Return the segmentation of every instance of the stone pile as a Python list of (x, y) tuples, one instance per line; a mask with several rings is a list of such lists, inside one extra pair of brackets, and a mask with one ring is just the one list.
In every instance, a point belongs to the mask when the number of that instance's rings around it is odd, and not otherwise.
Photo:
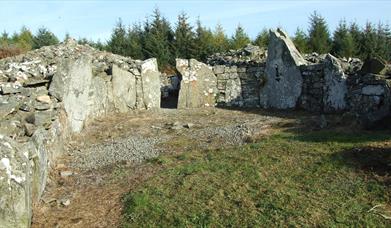
[(156, 59), (142, 61), (98, 51), (88, 46), (78, 45), (73, 39), (59, 45), (44, 47), (26, 54), (0, 60), (0, 224), (5, 227), (26, 227), (30, 226), (31, 210), (31, 205), (39, 199), (45, 187), (48, 171), (55, 159), (63, 150), (63, 142), (72, 132), (80, 132), (90, 119), (99, 116), (112, 112), (126, 112), (133, 109), (141, 109), (160, 108), (160, 82)]
[(207, 59), (207, 63), (210, 65), (237, 65), (235, 66), (244, 65), (246, 66), (254, 64), (257, 65), (257, 63), (265, 62), (267, 54), (267, 51), (259, 47), (254, 45), (248, 44), (245, 48), (237, 50), (231, 50), (225, 53), (217, 53), (211, 56)]

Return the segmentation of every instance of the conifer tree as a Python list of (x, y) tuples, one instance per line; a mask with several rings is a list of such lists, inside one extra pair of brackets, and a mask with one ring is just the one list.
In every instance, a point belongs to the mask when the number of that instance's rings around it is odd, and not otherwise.
[(375, 48), (376, 55), (384, 59), (388, 59), (391, 50), (390, 43), (391, 45), (390, 39), (391, 41), (391, 32), (389, 27), (388, 24), (384, 24), (381, 22), (379, 22), (377, 26), (376, 33), (376, 50)]
[(46, 28), (44, 27), (42, 27), (38, 29), (37, 33), (33, 38), (33, 48), (35, 49), (40, 48), (44, 46), (53, 45), (58, 44), (59, 42), (58, 38), (51, 32)]
[(135, 59), (143, 59), (144, 57), (142, 44), (142, 40), (143, 32), (140, 24), (133, 24), (133, 26), (128, 28), (127, 38), (128, 48), (127, 53), (128, 51), (127, 55), (130, 56)]
[(267, 48), (269, 41), (269, 33), (267, 29), (265, 27), (256, 37), (253, 43), (253, 44), (263, 48)]
[(5, 31), (4, 30), (0, 37), (0, 48), (5, 48), (9, 46), (10, 45), (10, 41), (8, 33)]
[(353, 38), (349, 31), (349, 29), (345, 20), (340, 21), (340, 22), (333, 35), (333, 38), (332, 53), (337, 56), (342, 57), (350, 57), (354, 56), (354, 51), (356, 46)]
[(160, 11), (156, 8), (153, 13), (152, 17), (153, 19), (151, 23), (147, 21), (144, 27), (145, 27), (146, 32), (144, 40), (145, 44), (144, 46), (145, 54), (146, 58), (154, 57), (158, 59), (158, 63), (160, 68), (166, 67), (170, 64), (174, 64), (175, 59), (173, 57), (173, 44), (172, 46), (174, 36), (171, 28), (169, 23), (166, 18), (162, 17)]
[(354, 22), (350, 24), (349, 28), (349, 32), (353, 40), (354, 45), (353, 56), (357, 57), (361, 56), (360, 55), (361, 46), (362, 32), (359, 26), (356, 22)]
[(194, 56), (195, 46), (195, 40), (194, 36), (195, 36), (192, 30), (192, 28), (188, 22), (188, 16), (183, 11), (182, 13), (178, 15), (178, 19), (175, 32), (175, 37), (174, 46), (176, 54), (176, 57), (189, 59), (190, 58)]
[(315, 11), (310, 17), (310, 26), (308, 34), (309, 34), (309, 47), (312, 52), (323, 53), (328, 53), (331, 49), (331, 40), (330, 35), (327, 24), (324, 18)]
[(376, 30), (371, 22), (367, 22), (361, 36), (360, 43), (360, 58), (364, 59), (374, 57), (376, 56)]
[(126, 31), (125, 27), (123, 24), (121, 19), (120, 17), (113, 31), (107, 46), (108, 46), (109, 51), (113, 52), (112, 53), (121, 55), (126, 56), (128, 47), (127, 48)]
[(32, 49), (33, 45), (33, 36), (30, 30), (23, 26), (17, 38), (16, 42), (16, 46), (22, 50), (24, 51), (28, 51)]
[(220, 53), (227, 51), (229, 48), (229, 41), (227, 37), (221, 24), (219, 23), (218, 23), (213, 34), (213, 41), (214, 51)]
[(202, 26), (200, 19), (198, 19), (196, 23), (197, 25), (196, 29), (195, 46), (195, 50), (194, 57), (202, 61), (206, 61), (208, 56), (212, 55), (215, 52), (213, 44), (214, 40), (213, 34), (211, 30)]
[(236, 29), (235, 32), (235, 33), (231, 39), (231, 48), (236, 49), (240, 49), (244, 47), (248, 44), (250, 43), (250, 39), (246, 33), (245, 32), (243, 27), (239, 24)]
[(307, 45), (308, 39), (306, 35), (302, 29), (298, 28), (297, 29), (294, 35), (293, 41), (297, 49), (302, 53), (308, 53), (308, 43)]

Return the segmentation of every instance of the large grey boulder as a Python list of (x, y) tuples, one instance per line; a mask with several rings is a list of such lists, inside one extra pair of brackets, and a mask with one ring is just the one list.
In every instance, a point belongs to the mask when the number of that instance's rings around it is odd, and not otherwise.
[(212, 69), (205, 64), (198, 61), (194, 59), (186, 60), (188, 59), (176, 59), (176, 67), (178, 71), (182, 76), (182, 80), (180, 86), (179, 96), (178, 101), (178, 109), (190, 108), (211, 107), (215, 106), (217, 90), (217, 86), (216, 77)]
[(260, 90), (260, 103), (262, 107), (267, 108), (287, 109), (296, 107), (296, 104), (301, 93), (303, 80), (298, 66), (306, 64), (306, 62), (294, 45), (288, 35), (280, 29), (275, 30), (270, 30), (270, 39), (268, 47), (268, 54), (266, 62), (265, 79), (264, 85)]

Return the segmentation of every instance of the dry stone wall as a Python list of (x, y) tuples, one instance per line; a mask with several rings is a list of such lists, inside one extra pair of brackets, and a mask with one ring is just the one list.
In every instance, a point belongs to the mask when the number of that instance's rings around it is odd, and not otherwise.
[(31, 216), (31, 205), (40, 198), (45, 186), (48, 172), (55, 159), (63, 150), (63, 142), (70, 134), (80, 132), (90, 119), (113, 112), (125, 112), (135, 109), (145, 109), (160, 108), (160, 82), (156, 59), (142, 61), (98, 51), (88, 46), (79, 45), (73, 40), (59, 45), (46, 47), (16, 57), (0, 60), (0, 224), (5, 227), (29, 227)]
[(217, 78), (217, 105), (221, 107), (259, 107), (259, 91), (261, 87), (266, 64), (265, 65), (266, 51), (252, 45), (248, 45), (242, 50), (231, 51), (224, 54), (215, 54), (208, 59), (208, 64), (212, 66), (213, 71)]
[(321, 55), (314, 53), (303, 56), (297, 51), (292, 42), (284, 31), (279, 29), (270, 31), (270, 40), (267, 52), (251, 45), (242, 50), (231, 51), (223, 54), (215, 54), (208, 59), (208, 64), (212, 66), (217, 79), (217, 85), (218, 93), (216, 101), (219, 106), (278, 108), (279, 109), (298, 108), (317, 113), (347, 113), (352, 115), (365, 125), (373, 123), (390, 115), (390, 77), (385, 63), (378, 59), (369, 59), (364, 62), (355, 58), (337, 58), (329, 54)]

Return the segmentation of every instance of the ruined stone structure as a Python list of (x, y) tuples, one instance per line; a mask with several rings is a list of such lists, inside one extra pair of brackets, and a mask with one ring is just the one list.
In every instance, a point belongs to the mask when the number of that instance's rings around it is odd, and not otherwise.
[(379, 60), (373, 59), (363, 63), (357, 59), (339, 59), (329, 54), (325, 55), (314, 54), (303, 56), (299, 53), (286, 33), (278, 29), (270, 32), (270, 40), (268, 52), (250, 44), (244, 49), (211, 56), (206, 64), (193, 59), (187, 60), (177, 58), (176, 65), (179, 76), (164, 79), (158, 71), (156, 59), (137, 60), (95, 50), (88, 46), (79, 45), (71, 39), (60, 45), (46, 47), (15, 57), (0, 60), (0, 225), (7, 227), (28, 227), (31, 219), (31, 205), (40, 198), (46, 183), (47, 175), (57, 156), (61, 154), (63, 142), (70, 134), (80, 132), (90, 119), (114, 112), (127, 112), (131, 110), (160, 108), (162, 90), (165, 97), (168, 90), (179, 89), (178, 108), (237, 107), (290, 109), (298, 108), (317, 113), (347, 113), (361, 121), (365, 126), (390, 115), (391, 97), (391, 82), (385, 71), (386, 66)]
[(390, 87), (391, 83), (390, 76), (386, 76), (386, 65), (379, 60), (369, 59), (364, 64), (361, 60), (353, 58), (349, 59), (339, 59), (329, 54), (325, 55), (310, 54), (303, 57), (296, 49), (286, 33), (278, 29), (270, 31), (270, 40), (267, 53), (250, 45), (243, 50), (227, 53), (227, 57), (221, 54), (213, 55), (208, 61), (217, 77), (218, 94), (217, 99), (219, 106), (256, 107), (284, 109), (291, 108), (298, 108), (317, 113), (349, 113), (365, 125), (378, 121), (390, 114)]
[(125, 112), (135, 109), (148, 109), (160, 107), (160, 82), (156, 59), (141, 61), (97, 51), (88, 46), (78, 45), (74, 40), (68, 40), (67, 43), (43, 48), (29, 53), (0, 61), (0, 221), (1, 227), (28, 227), (30, 224), (32, 204), (39, 199), (45, 187), (47, 176), (50, 166), (54, 164), (56, 158), (62, 151), (63, 140), (72, 133), (81, 131), (89, 119), (112, 112)]

